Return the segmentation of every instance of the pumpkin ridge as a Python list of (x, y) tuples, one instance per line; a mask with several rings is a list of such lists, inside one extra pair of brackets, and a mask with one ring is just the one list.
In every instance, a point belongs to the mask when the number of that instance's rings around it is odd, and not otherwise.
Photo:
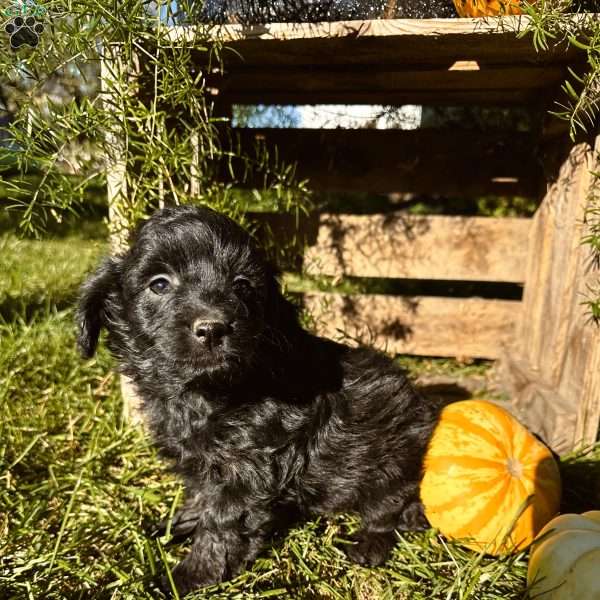
[(540, 476), (538, 472), (534, 469), (525, 468), (522, 475), (521, 479), (525, 481), (534, 489), (547, 489), (550, 487), (555, 487), (554, 481), (549, 477)]
[(524, 452), (524, 448), (526, 436), (518, 434), (518, 429), (515, 433), (514, 422), (514, 417), (509, 413), (502, 409), (497, 408), (496, 413), (499, 424), (504, 434), (504, 438), (508, 446), (508, 457), (518, 461), (523, 467), (523, 462), (521, 458)]
[(519, 486), (521, 494), (521, 495), (527, 499), (531, 496), (533, 495), (533, 491), (528, 493), (527, 487), (526, 487), (524, 482), (523, 482), (522, 478), (513, 478), (515, 483)]
[(426, 468), (431, 467), (438, 469), (446, 469), (452, 466), (456, 466), (469, 469), (474, 468), (491, 469), (498, 470), (499, 466), (505, 465), (505, 461), (503, 460), (476, 458), (469, 456), (451, 456), (440, 455), (436, 456), (431, 456), (426, 458)]
[[(453, 533), (453, 537), (458, 538), (469, 536), (475, 538), (474, 532), (480, 531), (485, 525), (491, 521), (493, 516), (498, 512), (498, 497), (505, 497), (507, 492), (511, 484), (511, 478), (508, 477), (501, 489), (490, 497), (487, 502), (474, 518), (466, 524), (459, 528)], [(497, 531), (496, 537), (503, 532)], [(492, 543), (495, 543), (495, 539)]]
[[(469, 484), (469, 492), (471, 492), (473, 496), (489, 490), (504, 482), (506, 475), (499, 475), (495, 479), (487, 481), (482, 481)], [(429, 504), (429, 506), (432, 511), (437, 513), (446, 511), (451, 509), (456, 508), (458, 502), (464, 499), (464, 495), (460, 494), (447, 501), (436, 505)]]
[(556, 481), (551, 479), (550, 475), (534, 478), (533, 483), (533, 493), (536, 498), (536, 502), (540, 505), (540, 510), (543, 510), (548, 519), (552, 518), (558, 513), (559, 509), (560, 495), (556, 498), (550, 493), (556, 488)]
[(530, 465), (536, 465), (540, 455), (539, 449), (537, 446), (537, 441), (534, 437), (524, 436), (518, 450), (515, 450), (515, 455), (525, 468)]
[(451, 425), (463, 432), (465, 431), (482, 439), (503, 455), (507, 454), (505, 448), (500, 444), (495, 436), (481, 426), (470, 421), (464, 416), (450, 413), (443, 416), (443, 422), (446, 426)]
[[(527, 540), (529, 536), (529, 532), (533, 529), (531, 522), (535, 520), (534, 516), (544, 509), (539, 506), (540, 500), (544, 500), (543, 495), (534, 493), (535, 487), (533, 481), (530, 480), (532, 491), (528, 491), (528, 487), (525, 483), (524, 478), (513, 477), (513, 484), (518, 487), (518, 495), (524, 498), (523, 504), (516, 509), (515, 517), (517, 517), (518, 511), (522, 511), (516, 520), (512, 525), (512, 529), (505, 532), (506, 540), (511, 542), (514, 549), (520, 549), (528, 545)], [(529, 504), (523, 508), (524, 503)]]
[[(513, 478), (514, 485), (518, 487), (518, 495), (524, 498), (522, 504), (516, 508), (515, 515), (516, 519), (518, 512), (522, 510), (521, 514), (512, 525), (512, 529), (506, 532), (507, 540), (512, 542), (514, 548), (519, 548), (524, 544), (524, 540), (527, 539), (527, 531), (531, 529), (530, 520), (532, 521), (534, 516), (533, 513), (534, 509), (533, 502), (535, 495), (533, 491), (529, 491), (522, 478)], [(524, 503), (529, 504), (523, 508)]]

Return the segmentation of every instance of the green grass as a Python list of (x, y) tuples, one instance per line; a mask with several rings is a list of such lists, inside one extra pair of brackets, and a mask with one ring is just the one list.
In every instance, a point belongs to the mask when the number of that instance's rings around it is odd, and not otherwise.
[(49, 223), (50, 232), (44, 241), (16, 236), (14, 232), (18, 226), (20, 215), (0, 205), (0, 317), (10, 320), (17, 316), (28, 318), (41, 310), (62, 309), (72, 305), (84, 274), (91, 269), (101, 255), (108, 251), (107, 230), (102, 218), (102, 209), (92, 202), (87, 209), (87, 219), (82, 221), (71, 215), (67, 216), (61, 224)]
[(105, 241), (88, 241), (77, 235), (70, 235), (62, 239), (50, 240), (41, 243), (35, 240), (21, 239), (9, 234), (0, 234), (0, 255), (2, 262), (0, 269), (0, 315), (10, 319), (13, 314), (30, 315), (42, 308), (58, 307), (63, 308), (72, 304), (83, 274), (95, 264), (99, 254), (108, 250)]
[[(64, 308), (85, 273), (106, 248), (103, 242), (74, 234), (51, 241), (18, 241), (11, 234), (4, 234), (1, 249), (0, 303), (11, 297), (12, 304), (0, 321), (0, 599), (146, 599), (162, 597), (152, 586), (156, 578), (185, 554), (185, 547), (169, 547), (164, 540), (153, 540), (149, 532), (181, 501), (181, 486), (167, 471), (143, 433), (124, 422), (117, 378), (111, 371), (112, 361), (102, 347), (94, 360), (84, 361), (76, 354), (72, 307)], [(209, 599), (294, 598), (378, 600), (397, 599), (521, 599), (525, 588), (526, 553), (499, 559), (481, 556), (445, 541), (433, 531), (401, 536), (391, 558), (382, 568), (366, 569), (349, 563), (341, 549), (357, 522), (351, 517), (341, 516), (312, 522), (295, 529), (267, 549), (251, 569), (233, 581), (197, 593), (195, 597)], [(589, 509), (600, 477), (600, 448), (584, 457), (571, 457), (565, 463), (566, 480), (569, 484), (566, 509)], [(453, 372), (449, 360), (440, 369), (462, 375), (460, 364)], [(419, 374), (419, 360), (409, 364), (411, 373)]]

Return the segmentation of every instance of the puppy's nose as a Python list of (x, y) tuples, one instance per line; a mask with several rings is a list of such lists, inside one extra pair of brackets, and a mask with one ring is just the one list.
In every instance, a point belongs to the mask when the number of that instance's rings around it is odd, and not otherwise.
[(195, 337), (201, 342), (210, 347), (217, 345), (221, 342), (222, 338), (229, 332), (229, 327), (227, 323), (217, 320), (196, 319), (192, 325), (192, 331)]

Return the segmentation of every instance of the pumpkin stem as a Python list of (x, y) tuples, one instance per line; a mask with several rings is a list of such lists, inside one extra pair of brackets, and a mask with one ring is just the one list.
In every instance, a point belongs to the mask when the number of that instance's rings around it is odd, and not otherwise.
[(523, 474), (523, 469), (521, 464), (518, 459), (513, 457), (509, 457), (506, 464), (508, 472), (512, 477), (521, 478)]

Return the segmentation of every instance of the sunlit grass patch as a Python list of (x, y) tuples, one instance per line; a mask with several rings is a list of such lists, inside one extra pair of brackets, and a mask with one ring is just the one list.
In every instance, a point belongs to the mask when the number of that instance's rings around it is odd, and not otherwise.
[[(0, 326), (0, 567), (0, 597), (15, 598), (160, 598), (154, 586), (158, 575), (180, 558), (186, 547), (163, 547), (164, 540), (151, 539), (151, 532), (170, 511), (175, 498), (181, 497), (178, 483), (168, 474), (141, 430), (129, 427), (123, 420), (117, 376), (111, 373), (112, 361), (103, 349), (94, 360), (83, 362), (76, 353), (72, 311), (41, 313), (29, 322), (18, 321)], [(380, 568), (366, 569), (349, 563), (342, 549), (356, 525), (355, 519), (341, 516), (326, 520), (313, 521), (294, 529), (264, 552), (254, 566), (234, 580), (196, 593), (197, 598), (324, 598), (369, 600), (379, 598), (517, 598), (524, 585), (525, 564), (523, 556), (502, 560), (481, 557), (440, 540), (434, 532), (401, 536), (390, 561)]]
[[(81, 235), (52, 241), (17, 241), (15, 237), (5, 236), (9, 282), (0, 282), (0, 298), (10, 295), (21, 299), (22, 309), (7, 313), (0, 322), (0, 599), (135, 600), (162, 597), (155, 584), (186, 553), (186, 545), (174, 546), (151, 535), (159, 522), (171, 513), (182, 498), (182, 487), (167, 471), (143, 431), (127, 424), (123, 418), (118, 377), (113, 371), (114, 363), (102, 345), (95, 359), (83, 361), (76, 351), (73, 309), (59, 310), (63, 303), (70, 305), (83, 277), (106, 247)], [(255, 598), (361, 600), (516, 600), (524, 597), (527, 553), (501, 558), (485, 557), (443, 539), (434, 531), (401, 535), (388, 563), (372, 570), (350, 563), (343, 550), (358, 523), (354, 517), (341, 515), (302, 524), (274, 539), (251, 568), (235, 579), (197, 592), (194, 598), (223, 600)], [(600, 459), (600, 445), (590, 453), (573, 455), (564, 461), (565, 510), (585, 510), (594, 497), (600, 502), (600, 488), (596, 489)], [(462, 379), (486, 375), (490, 363), (462, 363), (445, 359), (399, 358), (412, 377), (442, 376)], [(27, 310), (30, 300), (43, 297), (34, 310)], [(56, 268), (46, 268), (44, 260), (55, 258)]]
[(73, 302), (83, 275), (95, 265), (101, 255), (108, 251), (108, 246), (104, 240), (89, 239), (79, 235), (73, 234), (61, 239), (45, 240), (20, 239), (16, 235), (8, 233), (0, 234), (0, 316), (10, 320), (14, 315), (31, 316), (35, 311), (53, 306), (65, 307)]

